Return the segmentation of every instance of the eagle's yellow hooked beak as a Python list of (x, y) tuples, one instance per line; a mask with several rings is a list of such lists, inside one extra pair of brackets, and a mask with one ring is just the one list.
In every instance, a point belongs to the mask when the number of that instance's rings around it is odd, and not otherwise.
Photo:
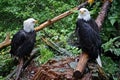
[(34, 23), (38, 23), (38, 20), (35, 20)]

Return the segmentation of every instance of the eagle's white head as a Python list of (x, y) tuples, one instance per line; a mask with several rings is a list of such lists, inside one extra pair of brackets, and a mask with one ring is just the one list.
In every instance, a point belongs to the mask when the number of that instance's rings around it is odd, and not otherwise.
[(86, 21), (90, 20), (91, 19), (90, 14), (90, 12), (85, 8), (81, 8), (79, 11), (78, 15), (78, 19), (82, 19)]
[(38, 21), (32, 18), (29, 18), (23, 22), (23, 29), (27, 32), (33, 31), (34, 29), (35, 22), (36, 24), (37, 22)]

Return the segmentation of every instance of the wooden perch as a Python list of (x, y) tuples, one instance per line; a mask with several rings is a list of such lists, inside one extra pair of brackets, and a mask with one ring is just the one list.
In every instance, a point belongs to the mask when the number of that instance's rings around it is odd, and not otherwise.
[[(80, 54), (80, 56), (78, 64), (73, 74), (73, 78), (74, 76), (77, 80), (78, 79), (81, 77), (84, 70), (86, 66), (87, 62), (89, 59), (89, 57), (87, 53), (84, 53)], [(96, 17), (96, 22), (99, 28), (99, 30), (100, 30), (106, 16), (110, 3), (111, 2), (107, 0), (103, 5), (99, 14), (97, 18)]]
[(79, 58), (79, 62), (78, 63), (75, 71), (73, 75), (73, 77), (75, 77), (77, 79), (81, 78), (84, 71), (84, 69), (86, 66), (87, 60), (88, 62), (89, 57), (86, 53), (82, 53)]
[[(36, 33), (37, 32), (46, 27), (47, 26), (48, 26), (64, 18), (65, 17), (66, 17), (73, 13), (73, 9), (74, 10), (80, 9), (79, 8), (87, 5), (88, 4), (87, 0), (85, 3), (83, 3), (80, 5), (72, 9), (61, 14), (55, 17), (54, 18), (47, 21), (43, 23), (37, 27), (35, 29)], [(5, 41), (1, 43), (0, 44), (0, 49), (11, 44), (10, 39), (9, 41)]]

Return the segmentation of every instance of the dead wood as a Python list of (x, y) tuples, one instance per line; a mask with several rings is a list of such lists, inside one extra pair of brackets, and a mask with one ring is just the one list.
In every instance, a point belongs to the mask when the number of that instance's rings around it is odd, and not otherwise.
[(59, 54), (57, 55), (62, 55), (71, 57), (72, 55), (73, 57), (72, 53), (58, 46), (58, 45), (51, 41), (47, 39), (42, 37), (42, 40), (49, 46), (53, 49), (57, 51)]
[(65, 80), (63, 79), (70, 80), (74, 80), (72, 78), (72, 74), (74, 70), (75, 66), (75, 63), (78, 63), (76, 62), (75, 61), (75, 58), (69, 58), (71, 57), (63, 59), (62, 59), (58, 61), (57, 59), (51, 60), (50, 60), (45, 64), (44, 64), (39, 68), (37, 73), (35, 75), (32, 80)]
[(101, 28), (103, 23), (106, 16), (107, 16), (107, 12), (110, 5), (110, 1), (108, 0), (106, 0), (102, 7), (100, 12), (99, 13), (99, 14), (96, 19), (97, 20), (95, 20), (99, 28), (100, 30)]
[(84, 70), (86, 66), (87, 60), (88, 62), (89, 57), (86, 53), (82, 53), (79, 58), (79, 61), (76, 68), (74, 74), (73, 72), (73, 77), (75, 77), (77, 79), (81, 78), (83, 74)]
[[(78, 57), (70, 58), (72, 57), (67, 57), (67, 58), (65, 57), (60, 60), (56, 59), (58, 58), (51, 60), (50, 60), (46, 63), (40, 66), (37, 72), (33, 78), (31, 79), (34, 80), (78, 80), (80, 79), (75, 79), (73, 76), (74, 69), (76, 68), (78, 61), (77, 59), (79, 59), (79, 55)], [(95, 63), (88, 62), (88, 66), (89, 66), (88, 68), (90, 69), (90, 73), (89, 71), (86, 71), (80, 80), (108, 80), (105, 76), (101, 76), (101, 72), (98, 71), (100, 70), (96, 67), (99, 66)]]

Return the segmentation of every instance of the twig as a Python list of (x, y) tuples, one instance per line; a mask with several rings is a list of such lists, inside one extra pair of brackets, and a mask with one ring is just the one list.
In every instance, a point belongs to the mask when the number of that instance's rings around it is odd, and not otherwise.
[(71, 56), (69, 57), (73, 56), (72, 53), (71, 53), (68, 51), (60, 47), (56, 44), (54, 42), (50, 41), (45, 38), (42, 37), (42, 40), (49, 46), (53, 49), (60, 53), (62, 55)]
[(17, 66), (12, 72), (12, 73), (9, 74), (6, 78), (6, 80), (8, 80), (17, 72), (18, 68)]
[(21, 75), (23, 63), (23, 59), (20, 59), (19, 62), (20, 62), (18, 66), (18, 69), (15, 80), (19, 80), (20, 75)]

